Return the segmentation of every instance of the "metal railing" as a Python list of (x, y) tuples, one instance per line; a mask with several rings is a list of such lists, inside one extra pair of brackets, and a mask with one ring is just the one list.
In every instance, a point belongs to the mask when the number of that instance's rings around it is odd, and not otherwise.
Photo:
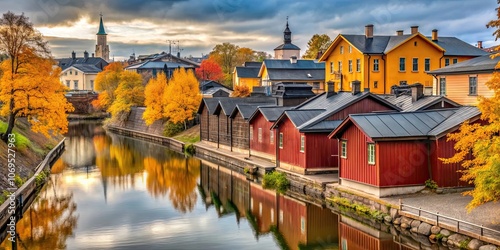
[(423, 221), (431, 222), (431, 224), (444, 228), (463, 234), (473, 237), (479, 236), (480, 239), (488, 242), (498, 244), (500, 237), (500, 231), (486, 227), (485, 226), (457, 219), (449, 216), (443, 215), (438, 212), (433, 212), (417, 207), (405, 204), (404, 205), (400, 199), (400, 210), (403, 214), (407, 213), (412, 215), (417, 216)]

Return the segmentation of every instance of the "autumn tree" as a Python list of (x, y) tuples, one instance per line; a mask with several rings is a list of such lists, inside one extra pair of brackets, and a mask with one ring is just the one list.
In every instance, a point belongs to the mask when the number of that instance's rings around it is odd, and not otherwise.
[(254, 61), (256, 58), (256, 52), (250, 48), (240, 47), (236, 45), (229, 43), (223, 43), (215, 46), (209, 56), (220, 65), (224, 74), (224, 84), (229, 87), (231, 87), (232, 81), (232, 74), (235, 67), (242, 65), (247, 61)]
[(143, 114), (143, 118), (148, 126), (156, 121), (163, 118), (163, 110), (164, 104), (162, 96), (167, 85), (167, 79), (165, 73), (159, 73), (155, 78), (151, 78), (145, 88), (145, 104), (146, 108)]
[(307, 45), (308, 48), (302, 57), (302, 58), (307, 59), (317, 59), (318, 53), (320, 52), (322, 53), (326, 51), (326, 50), (329, 46), (331, 42), (331, 40), (329, 36), (325, 34), (320, 35), (316, 34), (315, 34), (309, 41)]
[(103, 71), (99, 72), (96, 77), (95, 82), (95, 89), (100, 92), (97, 100), (92, 102), (95, 108), (103, 110), (107, 110), (114, 101), (115, 99), (115, 91), (118, 87), (120, 80), (120, 76), (123, 71), (123, 66), (118, 62), (113, 62), (106, 66)]
[(131, 107), (136, 106), (142, 106), (144, 103), (144, 87), (142, 83), (142, 79), (141, 75), (135, 72), (129, 71), (122, 71), (119, 76), (119, 83), (117, 88), (114, 92), (115, 97), (108, 110), (111, 114), (112, 118), (116, 120), (123, 121), (126, 117), (130, 111)]
[[(456, 141), (455, 148), (457, 151), (453, 157), (446, 159), (441, 159), (446, 163), (456, 163), (461, 162), (464, 169), (462, 179), (463, 180), (474, 184), (474, 189), (464, 193), (473, 197), (472, 201), (467, 206), (468, 210), (470, 211), (478, 206), (487, 202), (500, 200), (500, 73), (495, 71), (492, 78), (485, 84), (494, 94), (491, 98), (479, 97), (478, 107), (481, 112), (481, 120), (487, 124), (475, 123), (464, 123), (460, 128), (459, 132), (449, 135), (448, 140)], [(486, 26), (496, 28), (494, 35), (496, 39), (500, 38), (500, 9), (497, 7), (497, 20), (490, 21)], [(467, 157), (472, 152), (472, 159)], [(499, 50), (500, 46), (496, 46), (495, 50)], [(500, 64), (495, 67), (500, 69)], [(492, 57), (499, 56), (497, 54)]]
[(251, 95), (251, 92), (249, 87), (245, 85), (237, 85), (239, 86), (235, 86), (233, 92), (231, 93), (231, 97), (247, 97)]
[(224, 75), (221, 67), (213, 58), (209, 58), (209, 59), (202, 61), (199, 68), (196, 69), (195, 72), (197, 78), (203, 80), (211, 80), (219, 82), (223, 80), (224, 79)]
[(0, 115), (7, 117), (8, 123), (7, 130), (1, 136), (2, 140), (6, 142), (14, 127), (16, 118), (27, 117), (34, 132), (40, 132), (49, 138), (49, 133), (63, 133), (67, 131), (67, 119), (66, 112), (74, 110), (72, 105), (67, 102), (64, 96), (65, 87), (59, 82), (60, 68), (53, 67), (54, 63), (51, 59), (47, 44), (39, 33), (24, 15), (17, 15), (9, 11), (0, 18), (0, 52), (4, 52), (8, 55), (8, 59), (3, 61), (0, 66), (2, 73), (0, 80)]
[(197, 109), (201, 101), (201, 96), (199, 92), (199, 83), (191, 70), (186, 71), (183, 67), (175, 70), (169, 83), (165, 89), (163, 97), (165, 105), (164, 108), (164, 116), (172, 123), (184, 123), (184, 129), (188, 128), (186, 122), (193, 119)]

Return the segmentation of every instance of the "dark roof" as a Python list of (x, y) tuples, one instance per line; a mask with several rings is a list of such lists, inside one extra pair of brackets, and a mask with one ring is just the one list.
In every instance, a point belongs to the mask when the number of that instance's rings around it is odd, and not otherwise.
[(415, 138), (438, 137), (443, 135), (464, 122), (481, 114), (476, 107), (462, 107), (457, 109), (450, 109), (412, 112), (396, 113), (387, 113), (355, 114), (351, 115), (330, 135), (333, 136), (343, 130), (347, 123), (352, 122), (369, 137), (375, 140), (387, 140), (399, 138)]
[(389, 40), (392, 36), (373, 36), (373, 38), (371, 38), (367, 39), (365, 35), (342, 35), (346, 40), (363, 53), (368, 54), (382, 54), (385, 50), (387, 47)]
[[(445, 50), (444, 56), (479, 56), (488, 55), (489, 53), (478, 48), (455, 37), (438, 37), (438, 41), (432, 41), (437, 44)], [(431, 41), (431, 36), (427, 38)]]
[(232, 112), (236, 106), (236, 105), (240, 104), (245, 105), (257, 105), (261, 106), (270, 105), (276, 105), (276, 99), (271, 97), (251, 97), (241, 98), (227, 97), (225, 98), (219, 98), (219, 102), (214, 112), (214, 114), (216, 114), (221, 111), (226, 115), (228, 116), (232, 114)]
[(261, 112), (267, 121), (272, 122), (276, 121), (283, 113), (284, 111), (293, 109), (293, 107), (289, 107), (277, 106), (272, 107), (268, 106), (269, 107), (259, 107), (258, 111)]
[(243, 78), (258, 78), (260, 68), (256, 67), (236, 67), (236, 70), (238, 77)]
[(312, 90), (312, 86), (309, 85), (305, 83), (280, 83), (276, 84), (272, 94), (273, 97), (279, 97), (284, 99), (295, 98), (308, 98), (312, 97), (316, 95)]
[(223, 96), (229, 96), (232, 92), (233, 91), (225, 87), (214, 87), (204, 90), (201, 91), (202, 95), (207, 96), (212, 96), (218, 92), (220, 91), (223, 92), (227, 93), (227, 94)]
[(326, 119), (332, 115), (365, 98), (372, 98), (385, 105), (395, 110), (401, 110), (391, 103), (380, 97), (376, 95), (369, 92), (362, 92), (354, 95), (350, 92), (339, 92), (335, 94), (328, 97), (327, 93), (324, 93), (317, 96), (308, 100), (300, 105), (296, 107), (296, 109), (305, 110), (326, 109), (326, 112), (316, 115), (318, 116), (313, 117), (299, 127), (297, 128), (301, 131), (305, 131)]
[(179, 61), (183, 62), (185, 64), (191, 65), (195, 67), (199, 67), (200, 63), (194, 61), (187, 58), (182, 58), (170, 53), (162, 52), (158, 53), (149, 55), (139, 55), (137, 59), (142, 62), (149, 61), (168, 61), (172, 62)]
[(324, 120), (326, 121), (322, 121), (312, 126), (302, 129), (301, 132), (330, 132), (337, 128), (342, 122), (342, 120)]
[(324, 81), (325, 77), (325, 68), (321, 69), (268, 69), (267, 71), (269, 78), (269, 80), (274, 81), (285, 81), (289, 82), (298, 81)]
[(398, 107), (402, 109), (403, 112), (407, 112), (423, 110), (436, 104), (441, 102), (445, 102), (453, 106), (458, 107), (461, 105), (443, 96), (424, 96), (414, 102), (412, 100), (412, 95), (403, 94), (401, 95), (377, 95)]
[(271, 69), (320, 69), (324, 70), (325, 66), (325, 62), (318, 62), (314, 60), (306, 60), (298, 59), (296, 63), (291, 63), (291, 60), (287, 59), (267, 59), (263, 61), (263, 62), (268, 70)]
[(269, 106), (270, 104), (263, 103), (261, 104), (254, 104), (250, 105), (244, 104), (237, 104), (232, 113), (230, 117), (232, 118), (236, 116), (239, 112), (240, 114), (244, 120), (248, 120), (255, 112), (259, 107), (264, 106)]
[(58, 66), (63, 70), (64, 70), (72, 66), (72, 65), (79, 64), (93, 65), (102, 70), (108, 65), (108, 62), (107, 62), (103, 59), (99, 57), (86, 57), (88, 58), (82, 57), (78, 57), (74, 58), (66, 58), (54, 59), (58, 62)]
[[(278, 120), (282, 119), (280, 118), (286, 116), (291, 120), (291, 121), (294, 125), (294, 126), (298, 128), (299, 127), (308, 121), (326, 111), (324, 110), (326, 109), (313, 109), (309, 110), (287, 110), (283, 112), (283, 113)], [(270, 128), (274, 128), (277, 124), (276, 123)]]
[(251, 67), (255, 67), (260, 68), (262, 64), (262, 62), (258, 62), (250, 61), (249, 62), (245, 62), (244, 65), (244, 67), (248, 67), (247, 68)]
[(489, 72), (493, 72), (496, 66), (500, 61), (500, 57), (491, 58), (491, 55), (486, 55), (474, 58), (459, 63), (453, 64), (427, 73), (432, 74), (439, 75), (444, 74), (455, 74), (468, 73)]
[(147, 61), (142, 63), (136, 64), (126, 67), (126, 69), (164, 69), (166, 65), (166, 67), (171, 69), (174, 68), (194, 68), (194, 66), (192, 65), (184, 64), (175, 62), (155, 61)]
[(206, 105), (209, 114), (212, 115), (213, 115), (217, 106), (219, 102), (219, 98), (203, 98), (201, 102), (197, 113), (201, 114), (203, 107), (205, 107)]
[(216, 87), (224, 88), (228, 89), (227, 87), (222, 84), (212, 80), (204, 80), (206, 81), (201, 81), (199, 85), (200, 85), (200, 89), (205, 90)]
[(75, 64), (70, 67), (73, 67), (85, 73), (98, 73), (102, 71), (102, 70), (98, 68), (94, 65), (86, 64)]
[(284, 43), (280, 45), (273, 50), (299, 50), (301, 49), (297, 46), (291, 43)]

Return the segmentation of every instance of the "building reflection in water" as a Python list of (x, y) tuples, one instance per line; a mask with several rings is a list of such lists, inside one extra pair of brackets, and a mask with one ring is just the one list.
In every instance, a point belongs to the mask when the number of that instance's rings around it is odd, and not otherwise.
[(338, 230), (339, 220), (338, 215), (329, 210), (290, 197), (277, 194), (273, 191), (263, 189), (260, 185), (250, 181), (243, 175), (209, 162), (202, 161), (201, 169), (200, 192), (206, 207), (215, 206), (219, 216), (229, 216), (235, 214), (238, 222), (242, 217), (246, 219), (252, 227), (256, 238), (268, 234), (272, 234), (276, 241), (282, 248), (297, 249), (324, 249), (338, 246), (339, 238)]

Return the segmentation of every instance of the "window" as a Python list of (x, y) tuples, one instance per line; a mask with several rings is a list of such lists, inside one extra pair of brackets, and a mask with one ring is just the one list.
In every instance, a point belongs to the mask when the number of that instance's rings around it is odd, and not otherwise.
[(330, 73), (333, 74), (334, 72), (334, 62), (332, 62), (334, 61), (330, 62)]
[(361, 64), (360, 59), (356, 59), (356, 71), (359, 72), (361, 71)]
[(258, 142), (261, 143), (262, 141), (262, 128), (258, 128)]
[(78, 80), (74, 80), (74, 89), (78, 89)]
[(341, 74), (342, 72), (342, 61), (338, 61), (338, 70)]
[(456, 58), (453, 59), (453, 64), (454, 64), (458, 63), (458, 59)]
[(303, 135), (301, 135), (300, 146), (300, 152), (304, 152), (305, 146), (305, 136)]
[(72, 70), (69, 70), (70, 75), (72, 75)]
[(375, 164), (375, 144), (373, 143), (369, 143), (368, 146), (368, 164)]
[(301, 233), (304, 234), (306, 229), (305, 226), (305, 219), (302, 215), (301, 218)]
[(350, 44), (348, 48), (349, 53), (353, 52), (352, 51), (352, 46)]
[(441, 77), (440, 80), (439, 84), (440, 94), (441, 95), (443, 96), (446, 95), (446, 79), (445, 77)]
[(343, 140), (341, 142), (341, 158), (347, 158), (347, 141)]
[(280, 133), (279, 136), (279, 148), (282, 149), (283, 149), (283, 133)]
[(430, 59), (428, 58), (427, 57), (424, 61), (424, 71), (430, 71)]
[(90, 89), (93, 90), (94, 90), (94, 80), (90, 80)]
[(253, 125), (250, 125), (250, 135), (249, 133), (250, 140), (253, 140)]
[(447, 66), (451, 63), (450, 62), (449, 58), (446, 58), (445, 61), (445, 66)]
[(401, 85), (407, 85), (407, 81), (403, 80), (398, 83)]
[(274, 144), (274, 130), (271, 130), (270, 133), (270, 144)]
[(344, 50), (343, 46), (340, 46), (340, 54), (343, 54)]
[(348, 69), (351, 74), (352, 71), (352, 60), (348, 60)]
[(477, 76), (469, 76), (469, 95), (477, 95)]
[(78, 75), (78, 71), (75, 70), (75, 75)]
[(400, 62), (399, 69), (400, 72), (405, 72), (406, 68), (405, 67), (405, 58), (400, 58)]
[(373, 71), (378, 72), (379, 70), (379, 59), (374, 59), (373, 62)]
[(378, 88), (378, 81), (374, 81), (374, 86), (373, 84), (374, 88)]
[(418, 58), (413, 58), (412, 63), (412, 71), (414, 72), (418, 72)]
[(66, 85), (69, 89), (70, 87), (70, 80), (66, 80)]
[(284, 210), (280, 209), (279, 216), (279, 221), (281, 225), (283, 222), (283, 211)]

